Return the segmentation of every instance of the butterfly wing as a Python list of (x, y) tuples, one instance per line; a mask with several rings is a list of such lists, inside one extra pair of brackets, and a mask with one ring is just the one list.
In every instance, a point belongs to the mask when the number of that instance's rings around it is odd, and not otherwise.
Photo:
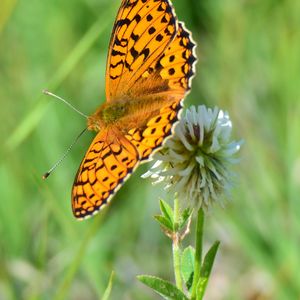
[(114, 26), (108, 54), (106, 76), (106, 97), (107, 101), (111, 101), (121, 99), (130, 90), (128, 87), (133, 85), (152, 64), (156, 63), (167, 47), (176, 36), (178, 25), (172, 5), (168, 0), (123, 0)]
[[(191, 87), (191, 82), (195, 72), (196, 55), (195, 52), (195, 44), (192, 39), (190, 32), (186, 30), (183, 23), (179, 23), (179, 27), (177, 35), (160, 59), (155, 63), (145, 72), (140, 80), (148, 82), (148, 80), (153, 83), (156, 79), (159, 86), (156, 87), (152, 85), (152, 96), (156, 91), (156, 97), (161, 97), (165, 99), (169, 99), (169, 104), (163, 107), (142, 127), (131, 129), (126, 136), (136, 148), (139, 154), (140, 159), (147, 160), (154, 150), (160, 148), (165, 138), (171, 134), (173, 126), (179, 118), (179, 114), (182, 107), (180, 102)], [(161, 100), (162, 104), (165, 100)]]
[(190, 91), (191, 87), (192, 80), (195, 74), (195, 67), (197, 59), (195, 49), (196, 51), (196, 44), (193, 40), (191, 34), (185, 27), (184, 23), (180, 21), (178, 31), (176, 37), (154, 68), (159, 73), (162, 80), (167, 80), (169, 89), (178, 96), (182, 98)]
[(195, 45), (192, 40), (189, 33), (182, 24), (177, 21), (170, 2), (166, 0), (123, 0), (114, 26), (107, 66), (107, 78), (106, 87), (107, 101), (112, 101), (120, 99), (126, 95), (129, 100), (131, 96), (140, 97), (147, 102), (152, 101), (159, 103), (158, 109), (153, 111), (142, 126), (131, 129), (124, 135), (115, 128), (100, 131), (95, 138), (85, 156), (78, 171), (72, 190), (72, 206), (75, 217), (79, 219), (83, 219), (93, 215), (106, 205), (140, 161), (147, 160), (152, 153), (161, 146), (166, 137), (170, 135), (174, 124), (178, 119), (182, 99), (189, 90), (194, 72), (194, 66), (196, 59), (194, 52)]
[(81, 164), (75, 179), (72, 192), (72, 208), (74, 216), (79, 219), (84, 219), (95, 214), (108, 203), (114, 194), (120, 187), (123, 182), (127, 179), (137, 165), (138, 159), (138, 154), (134, 146), (125, 138), (115, 130), (103, 130), (98, 133), (93, 141), (84, 158)]

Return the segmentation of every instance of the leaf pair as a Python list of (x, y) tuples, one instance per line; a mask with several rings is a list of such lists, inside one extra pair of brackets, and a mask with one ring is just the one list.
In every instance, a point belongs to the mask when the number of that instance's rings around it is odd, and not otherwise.
[(202, 300), (204, 296), (208, 282), (212, 269), (214, 262), (220, 243), (219, 241), (216, 241), (209, 250), (205, 256), (201, 267), (199, 277), (198, 275), (198, 280), (196, 284), (196, 295), (192, 295), (191, 300)]
[(189, 226), (187, 226), (190, 220), (192, 214), (192, 210), (190, 209), (185, 209), (180, 215), (179, 221), (175, 221), (174, 215), (174, 211), (172, 209), (169, 204), (162, 200), (160, 200), (160, 205), (161, 215), (156, 215), (154, 218), (157, 220), (161, 227), (163, 231), (168, 237), (172, 238), (173, 234), (178, 233), (181, 235), (181, 239), (184, 237)]
[[(219, 242), (215, 242), (206, 255), (203, 261), (198, 278), (196, 286), (196, 294), (193, 299), (199, 300), (203, 299), (207, 285), (211, 272), (217, 251), (220, 243)], [(189, 245), (188, 247), (184, 249), (182, 256), (181, 265), (181, 270), (183, 279), (185, 283), (186, 287), (189, 292), (192, 292), (192, 287), (194, 278), (195, 266), (195, 249)]]
[(139, 280), (146, 285), (151, 288), (165, 299), (176, 300), (202, 300), (204, 296), (218, 248), (220, 243), (218, 241), (213, 244), (202, 260), (203, 244), (204, 212), (201, 208), (198, 212), (197, 219), (195, 249), (191, 246), (186, 247), (181, 253), (180, 244), (189, 231), (190, 224), (192, 213), (192, 209), (186, 209), (180, 213), (178, 199), (174, 199), (174, 210), (164, 201), (160, 199), (160, 205), (161, 215), (155, 216), (163, 231), (173, 242), (173, 251), (174, 269), (176, 285), (157, 277), (145, 275), (138, 276)]
[[(169, 282), (160, 278), (154, 276), (142, 275), (137, 277), (141, 282), (152, 289), (160, 295), (165, 299), (172, 300), (190, 300), (188, 299), (202, 300), (204, 296), (215, 258), (219, 246), (219, 242), (215, 242), (206, 255), (204, 259), (198, 279), (196, 292), (195, 296), (192, 295), (188, 297), (180, 290), (176, 286)], [(183, 251), (181, 261), (181, 273), (187, 289), (190, 293), (192, 286), (194, 275), (195, 249), (190, 246)]]

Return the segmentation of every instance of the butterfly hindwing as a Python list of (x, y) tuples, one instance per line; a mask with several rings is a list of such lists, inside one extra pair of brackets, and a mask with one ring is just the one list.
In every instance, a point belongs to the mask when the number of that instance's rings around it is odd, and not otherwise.
[(126, 136), (126, 137), (136, 148), (138, 152), (140, 160), (144, 161), (148, 160), (150, 155), (154, 153), (153, 151), (159, 149), (162, 145), (168, 135), (169, 136), (172, 132), (173, 124), (178, 120), (179, 112), (182, 108), (181, 103), (174, 102), (172, 105), (165, 107), (153, 118), (149, 120), (145, 127), (141, 128), (135, 128), (130, 130)]
[(72, 193), (72, 207), (75, 218), (83, 219), (96, 213), (107, 204), (114, 194), (137, 165), (138, 159), (138, 155), (135, 148), (130, 142), (116, 131), (104, 130), (97, 134), (85, 156), (81, 164), (74, 182)]

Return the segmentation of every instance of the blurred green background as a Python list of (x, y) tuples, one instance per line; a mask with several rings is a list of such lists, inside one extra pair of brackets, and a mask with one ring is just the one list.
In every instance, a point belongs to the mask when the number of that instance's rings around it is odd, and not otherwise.
[[(101, 299), (111, 271), (115, 270), (116, 274), (111, 299), (161, 299), (134, 279), (137, 274), (154, 274), (173, 281), (170, 243), (161, 233), (152, 216), (159, 211), (158, 197), (171, 198), (159, 187), (155, 187), (139, 177), (150, 165), (139, 168), (114, 199), (110, 208), (94, 219), (78, 223), (72, 216), (70, 205), (70, 191), (77, 168), (93, 136), (90, 132), (79, 141), (61, 167), (45, 182), (40, 177), (61, 155), (85, 125), (85, 120), (62, 104), (41, 94), (42, 89), (47, 88), (67, 99), (86, 114), (91, 114), (104, 99), (104, 76), (108, 43), (119, 0), (0, 0), (0, 116), (1, 120), (0, 193), (0, 299)], [(229, 112), (233, 120), (235, 138), (246, 140), (241, 153), (241, 163), (236, 167), (238, 174), (230, 202), (225, 209), (214, 207), (207, 218), (205, 239), (207, 246), (216, 239), (221, 240), (221, 247), (208, 289), (207, 299), (300, 299), (300, 63), (300, 0), (173, 0), (177, 15), (184, 21), (198, 43), (198, 72), (185, 105), (204, 103), (212, 107), (216, 105)]]

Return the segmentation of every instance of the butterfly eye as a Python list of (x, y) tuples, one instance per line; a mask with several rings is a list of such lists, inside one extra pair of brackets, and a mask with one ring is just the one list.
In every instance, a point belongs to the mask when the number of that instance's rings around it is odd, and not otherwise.
[(119, 112), (120, 115), (124, 115), (125, 112), (126, 114), (126, 105), (125, 104), (121, 104), (118, 108)]

